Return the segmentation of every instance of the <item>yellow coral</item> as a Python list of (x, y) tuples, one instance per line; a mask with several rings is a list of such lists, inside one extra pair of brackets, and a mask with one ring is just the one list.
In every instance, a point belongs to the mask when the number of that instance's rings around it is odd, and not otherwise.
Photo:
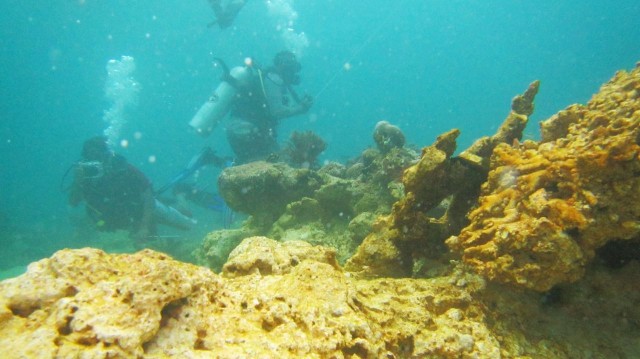
[(471, 222), (460, 235), (448, 240), (449, 247), (463, 253), (463, 259), (476, 270), (491, 279), (541, 291), (547, 290), (559, 283), (575, 281), (583, 275), (585, 265), (594, 255), (594, 251), (609, 240), (630, 238), (639, 234), (639, 227), (635, 224), (640, 216), (640, 164), (639, 155), (640, 121), (633, 117), (640, 109), (637, 93), (640, 89), (640, 67), (630, 72), (618, 72), (586, 106), (573, 105), (542, 123), (543, 140), (538, 146), (512, 147), (505, 144), (499, 145), (493, 153), (488, 181), (484, 186), (479, 205), (469, 216)]

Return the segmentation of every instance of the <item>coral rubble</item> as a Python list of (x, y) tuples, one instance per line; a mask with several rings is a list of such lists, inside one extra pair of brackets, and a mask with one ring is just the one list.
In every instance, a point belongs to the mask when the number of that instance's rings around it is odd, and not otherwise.
[(636, 238), (640, 232), (640, 67), (630, 72), (621, 71), (594, 96), (586, 106), (573, 105), (542, 123), (542, 139), (540, 143), (530, 141), (514, 146), (503, 144), (497, 146), (493, 153), (488, 181), (483, 186), (479, 205), (469, 215), (471, 223), (457, 236), (450, 238), (447, 242), (451, 248), (462, 253), (466, 263), (490, 279), (541, 291), (545, 291), (560, 283), (574, 282), (582, 277), (586, 266), (594, 256), (596, 250), (610, 240)]

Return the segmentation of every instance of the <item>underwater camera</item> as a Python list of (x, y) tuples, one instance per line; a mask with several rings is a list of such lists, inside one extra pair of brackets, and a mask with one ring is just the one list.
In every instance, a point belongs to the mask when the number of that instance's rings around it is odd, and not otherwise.
[(97, 179), (103, 177), (105, 172), (103, 163), (99, 161), (80, 161), (75, 164), (75, 166), (83, 179)]
[(77, 176), (86, 180), (98, 179), (104, 176), (105, 172), (104, 164), (100, 161), (94, 161), (80, 161), (76, 162), (69, 166), (62, 177), (60, 184), (60, 188), (61, 192), (67, 192), (72, 186), (72, 184), (66, 184), (69, 173), (74, 169)]
[(86, 179), (96, 179), (101, 178), (104, 174), (104, 164), (99, 161), (78, 161), (71, 167), (75, 167), (77, 171), (81, 178)]

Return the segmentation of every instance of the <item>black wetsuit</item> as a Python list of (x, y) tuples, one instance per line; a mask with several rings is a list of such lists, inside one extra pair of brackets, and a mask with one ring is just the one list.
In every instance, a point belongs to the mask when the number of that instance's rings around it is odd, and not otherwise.
[(151, 184), (144, 174), (126, 161), (123, 157), (116, 155), (106, 166), (103, 177), (75, 179), (82, 195), (82, 199), (86, 202), (86, 209), (88, 214), (95, 222), (100, 231), (112, 231), (120, 229), (137, 230), (144, 211), (144, 193), (151, 188)]
[(264, 159), (278, 150), (277, 140), (277, 127), (279, 120), (300, 113), (299, 105), (295, 100), (289, 86), (285, 85), (280, 76), (270, 71), (256, 70), (249, 85), (245, 88), (239, 89), (239, 93), (231, 110), (231, 120), (227, 128), (227, 139), (237, 157), (236, 162), (241, 163), (257, 160)]

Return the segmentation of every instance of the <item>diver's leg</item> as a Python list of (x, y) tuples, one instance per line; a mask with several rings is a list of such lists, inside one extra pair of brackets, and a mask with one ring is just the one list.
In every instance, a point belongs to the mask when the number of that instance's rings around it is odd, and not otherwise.
[(184, 215), (176, 209), (163, 203), (156, 199), (155, 201), (154, 214), (154, 223), (157, 223), (174, 227), (180, 229), (184, 230), (188, 230), (192, 228), (197, 222), (193, 219)]

